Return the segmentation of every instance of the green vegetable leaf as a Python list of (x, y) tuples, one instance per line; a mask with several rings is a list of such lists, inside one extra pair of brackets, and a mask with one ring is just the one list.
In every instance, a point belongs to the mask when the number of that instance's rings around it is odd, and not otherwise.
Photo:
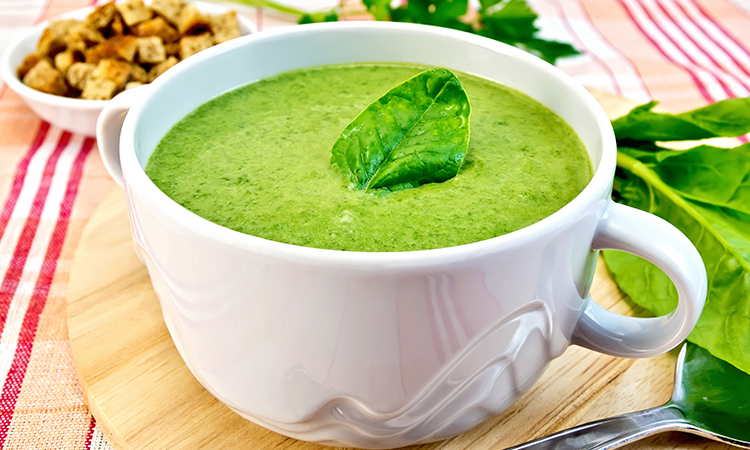
[(750, 375), (715, 357), (708, 351), (696, 345), (688, 344), (684, 363), (672, 403), (678, 407), (689, 421), (725, 436), (750, 441), (750, 389)]
[(447, 181), (458, 173), (468, 149), (470, 105), (467, 95), (457, 77), (446, 69), (432, 69), (421, 73), (393, 88), (362, 111), (343, 131), (332, 148), (331, 167), (340, 173), (351, 187), (358, 189), (372, 189), (383, 188), (391, 191), (418, 187), (423, 184)]
[(705, 107), (679, 114), (658, 113), (651, 110), (659, 103), (654, 101), (644, 105), (637, 106), (627, 115), (612, 122), (617, 140), (651, 141), (697, 140), (716, 137), (733, 137), (742, 135), (750, 132), (750, 114), (747, 113), (750, 108), (750, 98), (735, 98), (714, 103)]
[[(750, 217), (733, 210), (686, 199), (665, 183), (653, 169), (624, 152), (618, 155), (618, 177), (616, 181), (617, 194), (623, 203), (652, 213), (669, 221), (684, 233), (695, 245), (702, 257), (708, 274), (708, 299), (701, 318), (688, 339), (750, 374), (750, 257)], [(658, 315), (666, 314), (674, 309), (677, 299), (676, 293), (668, 278), (656, 267), (642, 259), (621, 252), (605, 251), (604, 257), (617, 283), (635, 302)]]
[(410, 0), (407, 4), (401, 7), (394, 9), (391, 14), (392, 20), (399, 22), (408, 22), (438, 26), (472, 32), (472, 27), (468, 24), (462, 22), (458, 19), (468, 13), (468, 0)]
[(390, 0), (362, 0), (362, 2), (370, 13), (371, 13), (376, 20), (381, 21), (388, 20), (391, 15), (391, 11)]
[(322, 23), (325, 22), (334, 22), (340, 20), (338, 15), (334, 10), (329, 12), (313, 13), (306, 13), (301, 16), (298, 22), (300, 24)]

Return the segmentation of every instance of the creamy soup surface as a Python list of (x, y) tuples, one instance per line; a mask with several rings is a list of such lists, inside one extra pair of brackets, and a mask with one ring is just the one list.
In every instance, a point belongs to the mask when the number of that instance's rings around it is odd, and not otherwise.
[(592, 165), (585, 148), (573, 129), (552, 111), (519, 91), (483, 79), (456, 72), (470, 98), (471, 108), (469, 150), (459, 174), (448, 181), (395, 192), (352, 190), (346, 187), (340, 175), (330, 168), (331, 148), (345, 126), (367, 106), (391, 88), (428, 67), (397, 64), (354, 64), (310, 68), (287, 72), (235, 89), (203, 104), (181, 120), (163, 137), (147, 163), (146, 173), (161, 190), (179, 204), (203, 218), (236, 231), (279, 242), (326, 249), (373, 252), (411, 251), (454, 246), (488, 239), (518, 230), (552, 214), (576, 197), (592, 178)]

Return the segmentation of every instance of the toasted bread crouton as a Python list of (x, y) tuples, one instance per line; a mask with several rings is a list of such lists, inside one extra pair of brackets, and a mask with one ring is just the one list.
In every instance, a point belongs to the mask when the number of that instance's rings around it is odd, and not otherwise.
[(143, 85), (144, 83), (137, 81), (131, 81), (127, 83), (126, 84), (124, 90), (126, 90), (130, 89)]
[(210, 27), (212, 33), (216, 44), (222, 43), (240, 36), (240, 30), (239, 23), (235, 11), (231, 11), (224, 14), (209, 17)]
[(177, 24), (178, 31), (181, 35), (190, 34), (201, 34), (209, 30), (209, 21), (193, 4), (187, 4), (181, 11)]
[(50, 24), (49, 28), (50, 28), (59, 36), (66, 36), (69, 30), (74, 26), (81, 24), (82, 22), (77, 20), (71, 19), (61, 19)]
[(167, 70), (177, 64), (179, 61), (176, 57), (170, 56), (164, 61), (152, 67), (148, 74), (150, 83), (152, 81), (162, 74)]
[(179, 54), (180, 47), (179, 42), (174, 42), (166, 44), (165, 43), (165, 48), (167, 56), (178, 56)]
[(57, 95), (64, 95), (67, 91), (67, 86), (60, 72), (54, 68), (50, 62), (46, 59), (40, 59), (38, 63), (23, 77), (23, 83), (35, 89), (47, 93)]
[(180, 40), (180, 49), (179, 54), (181, 59), (183, 60), (213, 45), (213, 37), (208, 33), (195, 36), (183, 36)]
[(149, 78), (148, 73), (141, 65), (137, 64), (131, 64), (130, 79), (133, 81), (137, 81), (143, 83), (149, 83)]
[(53, 58), (58, 52), (63, 51), (66, 47), (64, 40), (64, 36), (60, 35), (50, 28), (46, 28), (43, 32), (37, 45), (37, 54), (40, 56)]
[(116, 89), (121, 89), (129, 79), (131, 68), (131, 64), (114, 58), (107, 58), (101, 60), (97, 65), (91, 74), (92, 77), (101, 78), (105, 78), (115, 83)]
[(149, 19), (152, 17), (152, 12), (144, 4), (142, 0), (128, 0), (117, 5), (116, 7), (122, 17), (123, 21), (129, 26), (132, 26)]
[(78, 90), (83, 90), (87, 79), (96, 66), (94, 64), (81, 62), (75, 62), (67, 69), (66, 78), (69, 84), (74, 88)]
[(154, 36), (149, 37), (144, 37), (138, 38), (138, 61), (144, 63), (160, 63), (166, 59), (166, 51), (161, 38)]
[(181, 0), (153, 0), (150, 6), (151, 9), (173, 24), (177, 24), (182, 10), (186, 4)]
[(102, 42), (105, 40), (104, 36), (97, 30), (83, 23), (77, 23), (69, 28), (65, 36), (65, 43), (68, 49), (73, 49), (83, 51), (87, 48)]
[(126, 27), (120, 14), (115, 14), (115, 15), (106, 33), (107, 37), (111, 37), (126, 34)]
[(57, 69), (65, 76), (69, 67), (75, 62), (79, 62), (83, 59), (80, 52), (73, 50), (68, 49), (64, 51), (57, 54), (54, 59), (54, 64)]
[(97, 45), (86, 50), (86, 62), (97, 64), (104, 58), (111, 58), (118, 57), (131, 63), (134, 59), (137, 48), (137, 37), (130, 35), (123, 35), (121, 36), (114, 36)]
[(17, 75), (19, 79), (23, 79), (28, 72), (43, 58), (35, 53), (31, 53), (25, 58), (21, 64), (17, 69)]
[(113, 1), (101, 5), (95, 8), (87, 17), (85, 21), (86, 23), (96, 29), (105, 29), (113, 20), (116, 9)]
[(161, 16), (142, 22), (133, 28), (134, 34), (140, 37), (157, 36), (163, 39), (165, 43), (175, 42), (180, 36), (176, 29), (167, 23)]
[(117, 88), (114, 82), (105, 78), (94, 77), (92, 73), (86, 80), (84, 88), (81, 94), (81, 98), (91, 100), (108, 100), (112, 98)]

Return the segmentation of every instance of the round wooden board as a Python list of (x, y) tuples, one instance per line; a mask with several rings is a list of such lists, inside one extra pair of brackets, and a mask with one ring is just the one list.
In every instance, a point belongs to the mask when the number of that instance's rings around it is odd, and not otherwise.
[[(174, 346), (162, 319), (160, 307), (145, 267), (138, 261), (132, 244), (124, 193), (116, 187), (90, 220), (79, 245), (73, 265), (68, 294), (68, 325), (75, 363), (83, 391), (93, 415), (115, 449), (151, 449), (160, 450), (191, 449), (322, 449), (326, 447), (284, 437), (248, 422), (218, 402), (191, 375)], [(554, 361), (534, 387), (505, 412), (450, 440), (425, 445), (418, 448), (451, 450), (501, 448), (518, 444), (584, 422), (658, 405), (666, 401), (671, 393), (675, 353), (644, 360), (628, 360), (601, 355), (578, 347), (570, 347), (563, 356)], [(610, 278), (604, 265), (600, 260), (592, 290), (593, 297), (602, 305), (618, 313), (632, 315), (634, 311)], [(705, 448), (717, 449), (730, 447), (682, 434), (673, 433), (650, 438), (627, 447), (633, 449)], [(625, 112), (633, 105), (614, 96), (596, 95), (613, 117)]]

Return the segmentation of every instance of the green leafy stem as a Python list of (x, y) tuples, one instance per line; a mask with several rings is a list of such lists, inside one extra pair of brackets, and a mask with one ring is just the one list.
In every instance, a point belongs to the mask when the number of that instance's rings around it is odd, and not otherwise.
[(459, 30), (483, 36), (520, 48), (553, 64), (560, 58), (580, 54), (574, 47), (566, 43), (544, 39), (538, 36), (539, 29), (535, 23), (538, 16), (524, 0), (481, 0), (478, 14), (474, 15), (469, 14), (469, 0), (412, 0), (394, 9), (390, 0), (361, 0), (366, 10), (349, 11), (340, 4), (331, 10), (311, 13), (270, 0), (230, 0), (238, 3), (269, 8), (299, 17), (298, 22), (302, 24), (321, 22), (335, 22), (347, 16), (369, 14), (376, 20), (414, 23), (437, 26)]

